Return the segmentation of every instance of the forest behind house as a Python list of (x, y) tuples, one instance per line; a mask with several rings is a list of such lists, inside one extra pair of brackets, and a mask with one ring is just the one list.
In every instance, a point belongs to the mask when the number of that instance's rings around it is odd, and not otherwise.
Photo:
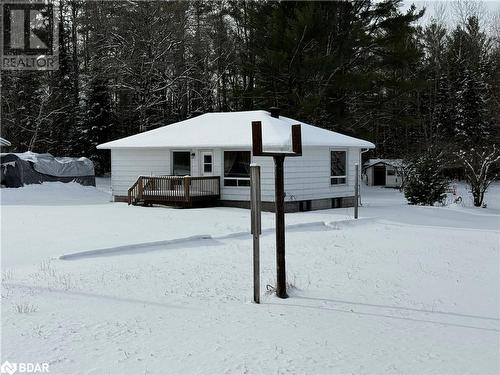
[(109, 172), (109, 152), (97, 150), (97, 144), (183, 120), (200, 112), (253, 110), (279, 106), (283, 115), (325, 128), (370, 140), (377, 145), (370, 157), (399, 158), (433, 149), (456, 155), (465, 150), (487, 148), (498, 143), (500, 111), (500, 31), (486, 27), (480, 14), (474, 11), (464, 12), (453, 26), (437, 19), (421, 22), (425, 9), (413, 6), (405, 9), (400, 1), (292, 2), (228, 0), (218, 1), (102, 1), (59, 0), (58, 4), (60, 69), (52, 72), (22, 71), (2, 71), (2, 136), (12, 141), (11, 151), (49, 152), (57, 156), (88, 156), (94, 161), (98, 173)]

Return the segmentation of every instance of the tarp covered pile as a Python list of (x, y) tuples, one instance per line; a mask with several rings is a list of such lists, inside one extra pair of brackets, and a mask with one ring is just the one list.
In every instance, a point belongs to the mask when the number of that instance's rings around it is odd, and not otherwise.
[(92, 161), (86, 158), (55, 157), (50, 154), (40, 154), (29, 152), (23, 153), (6, 153), (0, 154), (1, 170), (1, 184), (6, 187), (21, 187), (27, 184), (38, 184), (46, 181), (77, 182), (86, 186), (95, 186), (95, 182), (94, 167)]

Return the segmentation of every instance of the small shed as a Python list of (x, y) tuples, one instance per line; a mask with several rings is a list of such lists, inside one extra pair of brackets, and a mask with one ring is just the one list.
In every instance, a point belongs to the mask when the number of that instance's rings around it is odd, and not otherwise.
[(130, 204), (149, 203), (174, 204), (184, 202), (189, 206), (193, 200), (212, 199), (223, 205), (248, 207), (250, 198), (250, 163), (256, 163), (261, 166), (262, 200), (264, 210), (272, 210), (274, 206), (274, 163), (269, 158), (252, 155), (252, 121), (261, 121), (265, 150), (286, 151), (291, 145), (291, 125), (301, 124), (303, 152), (301, 157), (285, 159), (285, 210), (289, 212), (350, 206), (354, 204), (355, 163), (361, 163), (361, 151), (376, 147), (370, 142), (330, 131), (267, 111), (255, 111), (207, 113), (176, 123), (125, 138), (99, 145), (98, 149), (111, 149), (111, 184), (115, 201), (126, 201)]
[(400, 168), (402, 164), (402, 159), (369, 159), (363, 166), (363, 179), (368, 186), (382, 186), (394, 188), (400, 188), (402, 181), (402, 177), (400, 172)]

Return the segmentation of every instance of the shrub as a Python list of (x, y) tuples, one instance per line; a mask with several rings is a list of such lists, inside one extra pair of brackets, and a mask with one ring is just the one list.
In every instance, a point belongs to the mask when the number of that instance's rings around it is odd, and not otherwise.
[(432, 205), (437, 202), (441, 202), (445, 197), (449, 182), (442, 174), (442, 166), (443, 164), (442, 155), (430, 151), (406, 161), (408, 174), (404, 187), (404, 194), (409, 203), (415, 205)]

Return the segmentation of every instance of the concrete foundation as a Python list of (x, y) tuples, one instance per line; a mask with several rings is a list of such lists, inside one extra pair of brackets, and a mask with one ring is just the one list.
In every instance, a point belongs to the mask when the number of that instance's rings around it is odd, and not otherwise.
[[(354, 195), (349, 197), (341, 197), (309, 200), (299, 201), (285, 202), (285, 213), (295, 212), (312, 211), (326, 209), (337, 208), (354, 207), (355, 199)], [(222, 200), (217, 202), (218, 206), (243, 208), (250, 209), (250, 201), (240, 201)], [(274, 212), (275, 205), (274, 202), (262, 202), (262, 210), (268, 212)], [(114, 202), (127, 202), (127, 196), (114, 196)]]

